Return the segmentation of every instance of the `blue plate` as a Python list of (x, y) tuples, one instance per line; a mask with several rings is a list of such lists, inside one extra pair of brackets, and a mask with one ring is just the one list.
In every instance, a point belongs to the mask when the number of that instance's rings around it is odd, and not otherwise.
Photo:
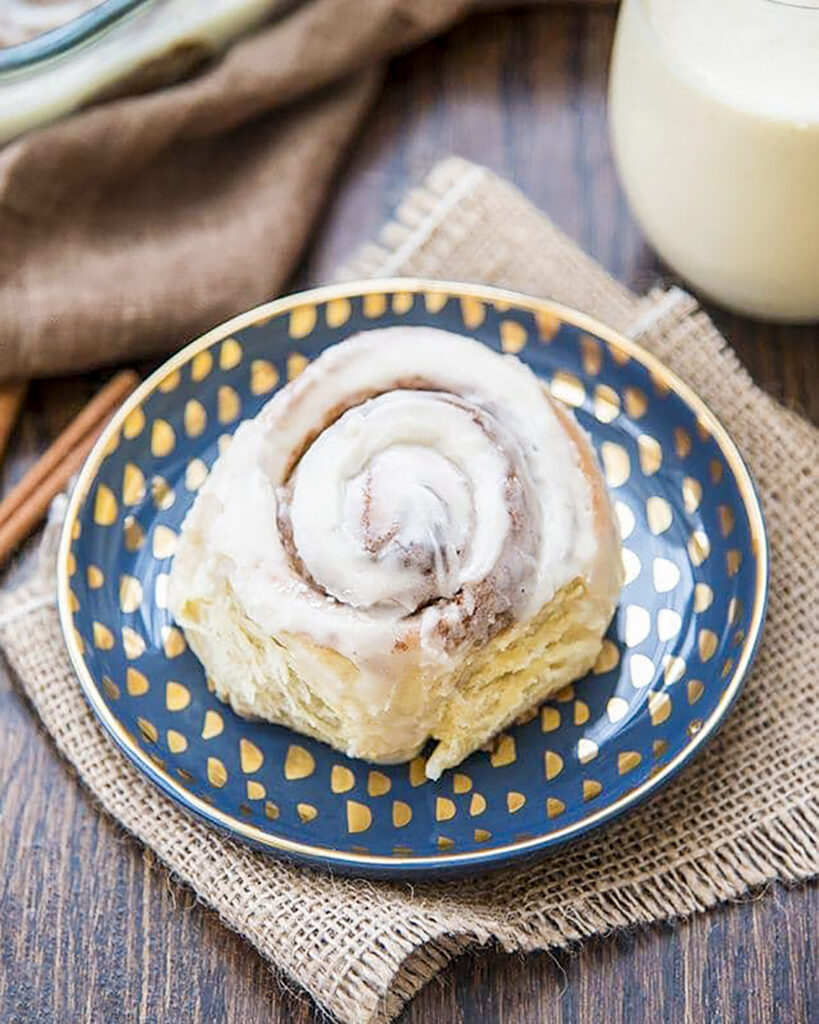
[[(406, 877), (483, 870), (582, 835), (640, 802), (682, 768), (723, 720), (748, 670), (762, 628), (768, 576), (765, 528), (751, 479), (731, 438), (699, 398), (645, 350), (580, 313), (547, 302), (482, 287), (402, 280), (329, 287), (283, 299), (239, 316), (186, 347), (149, 378), (119, 411), (92, 453), (71, 498), (59, 557), (59, 602), (66, 643), (91, 708), (129, 759), (179, 804), (242, 841), (307, 863), (359, 875)], [(470, 334), (492, 348), (516, 352), (575, 413), (599, 452), (620, 521), (627, 583), (595, 671), (545, 704), (534, 719), (499, 736), (492, 752), (479, 752), (435, 783), (424, 780), (422, 759), (392, 767), (367, 765), (284, 728), (239, 718), (210, 692), (205, 675), (166, 608), (167, 575), (180, 525), (208, 471), (242, 418), (254, 416), (277, 389), (320, 352), (354, 332), (394, 324), (425, 324)]]

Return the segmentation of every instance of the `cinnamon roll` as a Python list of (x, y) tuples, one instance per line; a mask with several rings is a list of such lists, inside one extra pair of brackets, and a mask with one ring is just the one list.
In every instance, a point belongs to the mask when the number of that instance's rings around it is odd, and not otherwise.
[(431, 739), (438, 741), (425, 766), (428, 777), (436, 778), (553, 693), (591, 669), (616, 605), (621, 579), (620, 544), (602, 477), (586, 438), (570, 413), (554, 403), (532, 372), (514, 356), (502, 356), (471, 339), (428, 327), (396, 327), (362, 333), (328, 349), (239, 430), (217, 462), (184, 521), (170, 580), (169, 604), (220, 697), (240, 713), (278, 722), (325, 741), (349, 755), (385, 764), (409, 760)]

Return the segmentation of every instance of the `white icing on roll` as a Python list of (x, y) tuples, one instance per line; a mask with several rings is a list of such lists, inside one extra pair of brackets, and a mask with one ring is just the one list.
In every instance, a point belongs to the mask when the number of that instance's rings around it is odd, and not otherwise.
[(328, 350), (267, 404), (257, 418), (240, 426), (228, 451), (218, 460), (186, 520), (171, 583), (179, 605), (187, 592), (216, 600), (226, 584), (248, 616), (269, 636), (303, 635), (349, 659), (360, 670), (359, 698), (372, 710), (388, 706), (395, 660), (414, 659), (419, 666), (452, 664), (469, 646), (484, 643), (503, 627), (533, 615), (569, 580), (586, 574), (596, 554), (590, 486), (580, 469), (577, 451), (536, 377), (517, 358), (499, 355), (472, 340), (435, 329), (398, 327), (362, 333)]

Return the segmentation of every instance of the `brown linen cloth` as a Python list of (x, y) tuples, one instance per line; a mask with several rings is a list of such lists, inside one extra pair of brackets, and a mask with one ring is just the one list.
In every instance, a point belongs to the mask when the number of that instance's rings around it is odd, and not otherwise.
[(159, 91), (104, 103), (10, 143), (0, 153), (0, 378), (57, 373), (169, 350), (242, 309), (258, 304), (280, 289), (294, 267), (338, 163), (377, 90), (386, 57), (443, 29), (473, 6), (472, 0), (304, 0), (288, 15), (234, 46), (221, 60), (191, 80)]
[(723, 730), (696, 762), (652, 802), (601, 832), (527, 866), (469, 881), (408, 886), (333, 878), (285, 864), (236, 844), (188, 816), (140, 775), (107, 739), (86, 705), (65, 653), (56, 613), (53, 544), (47, 538), (41, 572), (23, 590), (0, 599), (0, 645), (57, 745), (103, 808), (146, 845), (267, 958), (344, 1024), (384, 1024), (431, 977), (464, 948), (494, 939), (511, 951), (560, 946), (616, 927), (690, 914), (773, 878), (795, 881), (818, 873), (819, 701), (816, 694), (819, 572), (814, 546), (819, 524), (819, 432), (756, 388), (730, 348), (690, 297), (676, 289), (639, 300), (613, 280), (510, 186), (483, 169), (453, 158), (438, 166), (423, 187), (409, 194), (381, 240), (355, 258), (345, 272), (355, 275), (400, 273), (498, 283), (575, 304), (638, 338), (700, 392), (736, 438), (756, 478), (771, 535), (772, 586), (764, 642), (745, 690)]

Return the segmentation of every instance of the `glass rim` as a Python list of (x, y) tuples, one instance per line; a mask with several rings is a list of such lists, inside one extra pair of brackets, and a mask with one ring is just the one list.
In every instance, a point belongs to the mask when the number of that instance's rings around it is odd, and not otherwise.
[(65, 53), (74, 47), (83, 43), (137, 8), (148, 5), (153, 0), (103, 0), (95, 6), (62, 25), (19, 43), (0, 49), (0, 73), (22, 70)]

